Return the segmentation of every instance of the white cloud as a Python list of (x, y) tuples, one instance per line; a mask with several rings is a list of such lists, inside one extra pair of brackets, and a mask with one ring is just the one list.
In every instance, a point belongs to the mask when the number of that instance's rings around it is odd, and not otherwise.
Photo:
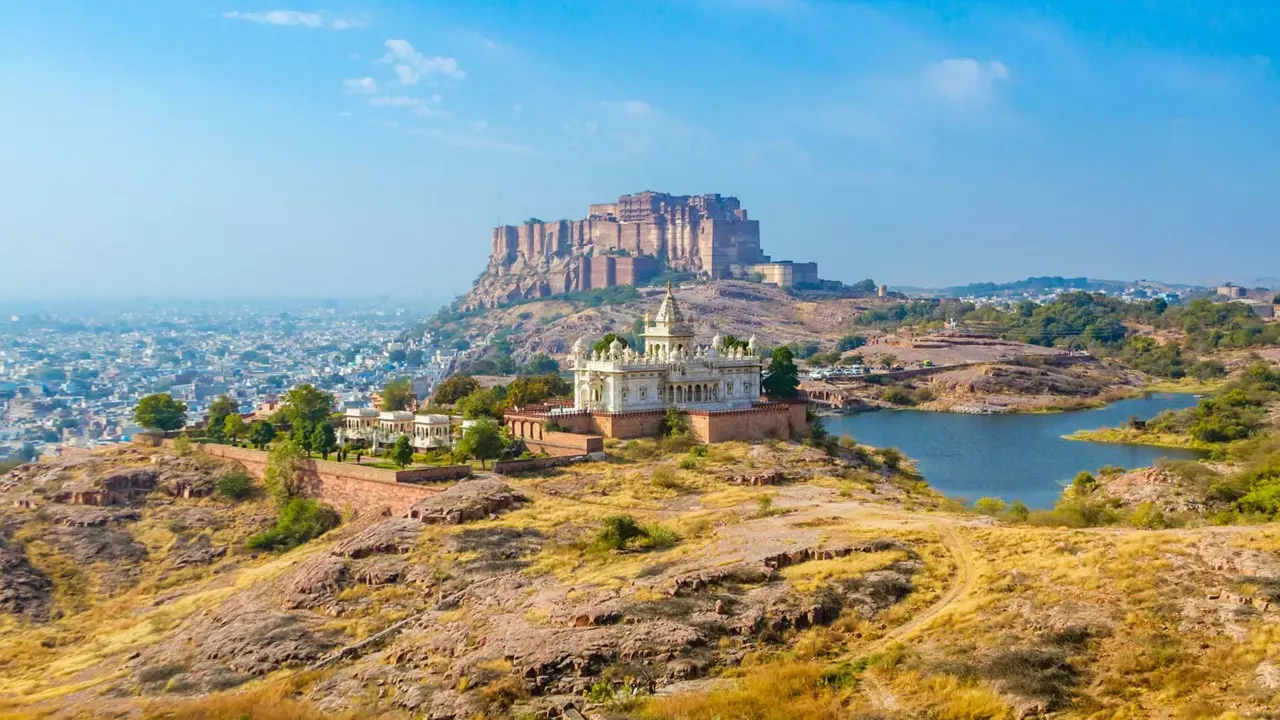
[(349, 92), (370, 94), (377, 92), (377, 83), (375, 79), (366, 76), (366, 77), (348, 79), (344, 81), (344, 85)]
[(380, 96), (369, 99), (369, 106), (381, 108), (395, 108), (410, 109), (416, 114), (423, 117), (447, 117), (451, 113), (432, 106), (441, 102), (438, 94), (427, 100), (421, 98), (406, 96)]
[(233, 11), (225, 13), (222, 17), (229, 19), (284, 26), (303, 26), (311, 28), (320, 28), (324, 26), (324, 19), (319, 13), (282, 10), (274, 10), (263, 12), (245, 12)]
[[(227, 19), (238, 20), (281, 26), (299, 26), (311, 28), (326, 28), (326, 20), (321, 13), (286, 10), (273, 10), (262, 12), (250, 12), (232, 11), (224, 13), (223, 17)], [(365, 20), (346, 18), (336, 18), (329, 22), (327, 26), (334, 30), (347, 30), (366, 26), (369, 23)]]
[(624, 114), (633, 117), (639, 117), (648, 115), (654, 111), (648, 103), (638, 100), (624, 100), (622, 101), (604, 101), (599, 103), (600, 107), (610, 111)]
[(330, 22), (330, 27), (335, 30), (347, 30), (360, 28), (368, 25), (368, 21), (346, 18), (339, 18)]
[(370, 99), (369, 104), (374, 107), (391, 107), (396, 108), (417, 107), (422, 105), (424, 101), (418, 98), (403, 96), (381, 96)]
[(428, 57), (417, 51), (408, 41), (401, 39), (389, 39), (385, 44), (389, 51), (378, 61), (385, 63), (395, 63), (395, 72), (402, 85), (416, 85), (424, 75), (439, 74), (458, 79), (465, 79), (465, 72), (461, 70), (456, 59), (449, 57)]
[(997, 84), (1007, 80), (1010, 74), (1006, 65), (998, 60), (982, 62), (972, 58), (952, 58), (935, 63), (928, 67), (925, 74), (925, 79), (928, 89), (937, 95), (951, 102), (964, 103), (982, 101), (989, 97)]

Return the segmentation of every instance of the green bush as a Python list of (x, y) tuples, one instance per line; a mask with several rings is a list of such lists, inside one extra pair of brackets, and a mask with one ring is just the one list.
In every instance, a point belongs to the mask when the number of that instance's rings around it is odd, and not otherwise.
[(708, 454), (708, 449), (706, 445), (697, 445), (689, 449), (690, 456), (697, 458), (705, 458)]
[(644, 536), (644, 530), (634, 518), (628, 515), (619, 515), (605, 518), (602, 524), (603, 526), (596, 537), (596, 545), (605, 549), (621, 551), (625, 549), (630, 542)]
[(683, 470), (693, 471), (699, 469), (701, 465), (699, 459), (696, 457), (690, 456), (686, 456), (679, 461), (679, 468)]
[(242, 470), (234, 470), (219, 478), (216, 485), (216, 490), (219, 495), (225, 498), (238, 501), (246, 499), (252, 494), (254, 485), (252, 477)]
[(1169, 526), (1168, 522), (1162, 511), (1152, 502), (1142, 502), (1126, 519), (1128, 524), (1134, 527), (1144, 529), (1163, 529)]
[(994, 497), (983, 497), (973, 503), (973, 510), (979, 514), (994, 517), (999, 515), (1006, 510), (1006, 504), (1002, 499)]
[(915, 398), (903, 388), (898, 386), (894, 386), (885, 389), (880, 395), (880, 399), (895, 405), (904, 406), (912, 406), (916, 404)]
[(320, 503), (312, 499), (294, 498), (280, 507), (274, 528), (248, 538), (247, 545), (251, 549), (281, 552), (294, 548), (322, 535), (340, 524), (340, 517), (332, 507)]
[(601, 529), (597, 534), (594, 545), (598, 549), (618, 551), (641, 549), (660, 549), (673, 546), (679, 542), (681, 538), (677, 533), (657, 523), (642, 526), (630, 515), (619, 515), (606, 518)]

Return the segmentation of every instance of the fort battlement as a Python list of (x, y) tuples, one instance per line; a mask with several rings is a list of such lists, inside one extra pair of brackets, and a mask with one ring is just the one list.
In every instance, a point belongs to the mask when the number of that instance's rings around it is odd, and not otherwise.
[[(514, 301), (591, 289), (640, 284), (664, 271), (687, 272), (718, 279), (752, 272), (751, 268), (770, 266), (771, 259), (761, 249), (759, 222), (750, 218), (737, 198), (718, 194), (678, 195), (649, 191), (621, 196), (616, 202), (590, 204), (584, 219), (547, 221), (532, 219), (520, 225), (502, 225), (492, 232), (490, 262), (476, 287), (464, 302), (464, 309), (497, 306)], [(793, 275), (779, 271), (760, 274), (789, 280)]]

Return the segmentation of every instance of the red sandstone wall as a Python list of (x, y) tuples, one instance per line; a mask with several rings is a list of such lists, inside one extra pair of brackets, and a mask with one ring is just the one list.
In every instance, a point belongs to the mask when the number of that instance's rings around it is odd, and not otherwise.
[(757, 441), (769, 438), (786, 440), (791, 438), (790, 414), (787, 406), (769, 406), (750, 410), (720, 413), (705, 413), (693, 412), (689, 413), (689, 422), (691, 431), (700, 442), (709, 443), (732, 441)]
[(596, 413), (591, 415), (592, 425), (592, 430), (603, 437), (626, 439), (644, 437), (652, 437), (657, 435), (664, 415), (663, 411), (643, 412), (615, 414)]
[[(397, 482), (398, 472), (341, 463), (311, 459), (304, 470), (303, 482), (310, 495), (343, 510), (350, 508), (363, 513), (377, 513), (387, 509), (394, 515), (407, 516), (410, 506), (420, 500), (440, 492), (443, 488)], [(263, 451), (218, 444), (206, 444), (199, 447), (207, 454), (240, 462), (251, 474), (261, 478), (265, 472), (268, 454)], [(455, 468), (430, 468), (403, 472), (409, 475), (438, 472), (442, 474)], [(171, 440), (164, 445), (172, 446)]]

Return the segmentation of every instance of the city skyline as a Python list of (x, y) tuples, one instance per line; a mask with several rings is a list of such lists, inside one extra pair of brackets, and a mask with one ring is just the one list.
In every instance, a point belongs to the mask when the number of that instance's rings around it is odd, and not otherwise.
[(442, 301), (464, 292), (484, 267), (491, 227), (531, 217), (577, 217), (582, 206), (639, 190), (736, 195), (759, 221), (765, 250), (813, 259), (832, 278), (936, 287), (1048, 274), (1201, 283), (1275, 276), (1277, 210), (1267, 196), (1280, 178), (1280, 102), (1274, 17), (1247, 3), (1183, 3), (1178, 9), (1118, 8), (1106, 3), (961, 3), (920, 6), (787, 0), (731, 0), (625, 5), (353, 3), (330, 9), (252, 2), (137, 3), (126, 13), (80, 0), (0, 9), (0, 80), (17, 111), (0, 118), (0, 129), (12, 140), (0, 153), (0, 236), (14, 272), (0, 297), (414, 297)]

